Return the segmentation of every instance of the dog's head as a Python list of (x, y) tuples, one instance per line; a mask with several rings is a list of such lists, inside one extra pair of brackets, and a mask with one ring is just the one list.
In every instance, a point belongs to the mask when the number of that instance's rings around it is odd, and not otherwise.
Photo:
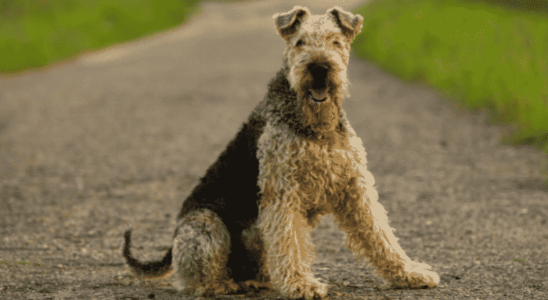
[(355, 15), (338, 7), (331, 8), (323, 15), (311, 15), (307, 8), (296, 6), (291, 11), (273, 16), (278, 33), (287, 43), (284, 60), (286, 76), (291, 88), (296, 92), (307, 124), (316, 132), (333, 130), (338, 124), (342, 98), (348, 94), (347, 66), (349, 61), (350, 44), (361, 30), (363, 19), (360, 15)]

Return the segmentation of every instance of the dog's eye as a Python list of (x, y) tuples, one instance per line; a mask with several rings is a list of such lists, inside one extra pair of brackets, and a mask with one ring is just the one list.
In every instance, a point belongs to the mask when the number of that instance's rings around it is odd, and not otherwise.
[(305, 44), (304, 40), (300, 39), (299, 42), (298, 40), (295, 46), (298, 47), (300, 46), (304, 46)]
[(334, 41), (333, 44), (334, 45), (338, 47), (341, 45), (339, 41)]

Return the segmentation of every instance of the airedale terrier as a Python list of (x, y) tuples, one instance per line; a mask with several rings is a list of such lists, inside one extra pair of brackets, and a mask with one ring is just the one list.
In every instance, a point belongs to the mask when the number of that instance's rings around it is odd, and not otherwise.
[(366, 168), (366, 154), (361, 140), (350, 125), (341, 106), (341, 101), (348, 93), (347, 69), (351, 42), (361, 30), (363, 18), (336, 7), (329, 9), (325, 15), (311, 15), (307, 8), (297, 6), (289, 12), (273, 15), (279, 35), (287, 42), (283, 67), (270, 83), (266, 97), (256, 108), (242, 128), (184, 202), (177, 218), (178, 222), (173, 237), (173, 245), (162, 261), (141, 263), (130, 255), (130, 231), (125, 234), (124, 258), (135, 273), (147, 276), (159, 276), (174, 270), (176, 288), (197, 295), (208, 295), (234, 293), (260, 288), (274, 288), (290, 299), (319, 299), (327, 293), (326, 285), (314, 278), (310, 270), (314, 254), (308, 231), (317, 224), (319, 216), (332, 213), (339, 227), (347, 232), (347, 245), (358, 258), (363, 258), (375, 268), (378, 275), (394, 287), (411, 288), (436, 287), (440, 277), (431, 270), (429, 265), (413, 261), (405, 254), (388, 223), (386, 212), (377, 199), (373, 176)]

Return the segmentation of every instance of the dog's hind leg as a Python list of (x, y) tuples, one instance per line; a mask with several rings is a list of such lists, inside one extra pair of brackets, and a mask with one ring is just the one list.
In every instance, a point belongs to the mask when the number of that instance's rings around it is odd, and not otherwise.
[(226, 266), (230, 249), (230, 234), (225, 225), (217, 214), (207, 209), (200, 209), (189, 213), (179, 220), (174, 234), (172, 267), (174, 271), (174, 286), (179, 290), (189, 292), (198, 296), (209, 296), (217, 294), (228, 294), (237, 292), (238, 286), (229, 276)]

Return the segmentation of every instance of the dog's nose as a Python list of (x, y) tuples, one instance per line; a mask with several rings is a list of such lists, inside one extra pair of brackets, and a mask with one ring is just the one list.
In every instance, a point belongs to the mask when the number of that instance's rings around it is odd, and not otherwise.
[(308, 66), (308, 69), (311, 74), (313, 78), (313, 82), (312, 89), (317, 90), (324, 90), (327, 86), (326, 82), (328, 70), (329, 70), (327, 67), (316, 63), (313, 63)]

